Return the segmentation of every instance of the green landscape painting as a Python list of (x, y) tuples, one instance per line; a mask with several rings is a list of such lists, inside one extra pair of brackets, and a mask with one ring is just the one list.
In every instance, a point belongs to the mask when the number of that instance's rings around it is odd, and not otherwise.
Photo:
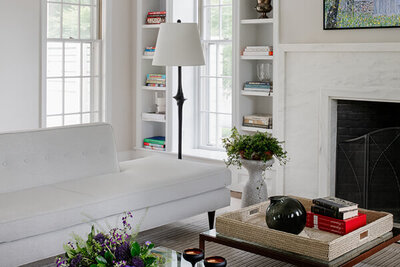
[(328, 30), (335, 29), (345, 29), (368, 28), (391, 27), (400, 27), (400, 0), (324, 0), (324, 29)]

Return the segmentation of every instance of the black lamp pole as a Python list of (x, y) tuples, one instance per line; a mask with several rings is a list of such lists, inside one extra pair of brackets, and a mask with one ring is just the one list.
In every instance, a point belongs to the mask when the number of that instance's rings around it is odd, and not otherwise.
[[(184, 97), (182, 86), (182, 67), (178, 65), (178, 90), (176, 96), (174, 96), (174, 98), (177, 102), (178, 108), (178, 122), (179, 126), (178, 133), (178, 159), (182, 159), (182, 133), (183, 113), (183, 105), (186, 99)], [(181, 20), (178, 20), (177, 23), (181, 23)]]

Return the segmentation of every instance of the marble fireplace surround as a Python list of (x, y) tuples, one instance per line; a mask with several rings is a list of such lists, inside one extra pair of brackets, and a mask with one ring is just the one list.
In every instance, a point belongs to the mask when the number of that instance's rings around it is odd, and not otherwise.
[(334, 195), (335, 191), (336, 131), (336, 110), (337, 100), (352, 100), (386, 102), (400, 102), (400, 43), (388, 43), (384, 44), (326, 44), (280, 45), (278, 51), (279, 55), (278, 68), (280, 74), (277, 88), (274, 93), (276, 100), (274, 108), (274, 134), (281, 140), (285, 140), (285, 147), (290, 157), (290, 162), (285, 168), (278, 167), (277, 172), (275, 194), (283, 194), (300, 195), (312, 198), (320, 196)]

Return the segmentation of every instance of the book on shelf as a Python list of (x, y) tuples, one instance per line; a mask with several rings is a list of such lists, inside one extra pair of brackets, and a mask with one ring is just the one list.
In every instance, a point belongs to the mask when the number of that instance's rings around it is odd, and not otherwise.
[(166, 84), (160, 84), (150, 83), (146, 83), (146, 86), (151, 87), (166, 87)]
[(165, 114), (153, 113), (142, 113), (142, 118), (143, 120), (159, 122), (164, 122), (166, 120), (166, 116)]
[(147, 143), (156, 144), (165, 145), (165, 137), (163, 136), (154, 136), (152, 137), (146, 138), (142, 141), (145, 143)]
[(311, 212), (322, 215), (338, 219), (345, 220), (350, 218), (355, 217), (358, 215), (358, 209), (341, 212), (331, 209), (326, 208), (321, 206), (316, 205), (312, 205), (314, 206), (311, 206)]
[(164, 148), (156, 147), (152, 145), (153, 146), (150, 146), (144, 145), (144, 148), (147, 149), (157, 151), (166, 151), (166, 149)]
[(343, 220), (337, 219), (322, 215), (311, 212), (307, 212), (307, 216), (306, 225), (308, 227), (330, 232), (337, 234), (344, 235), (349, 233), (357, 229), (366, 225), (366, 215), (361, 213), (360, 213), (355, 217), (349, 219)]
[(358, 208), (358, 204), (345, 200), (334, 197), (323, 197), (325, 198), (321, 198), (313, 199), (313, 204), (330, 209), (340, 212), (343, 212), (357, 209)]
[(247, 115), (243, 117), (243, 126), (254, 127), (256, 127), (268, 129), (272, 129), (272, 115), (268, 114), (255, 114), (251, 115)]
[(244, 89), (259, 89), (270, 90), (272, 87), (272, 82), (255, 82), (249, 81), (244, 84)]
[(143, 142), (144, 146), (151, 146), (161, 148), (165, 148), (165, 145), (158, 144), (145, 142), (144, 143)]
[(161, 79), (165, 80), (166, 78), (166, 74), (147, 74), (146, 77), (148, 79)]
[(271, 46), (248, 46), (243, 50), (242, 55), (245, 56), (272, 56), (273, 54), (273, 47)]
[(156, 79), (148, 79), (147, 78), (146, 83), (161, 84), (166, 84), (166, 80)]
[(243, 54), (243, 56), (271, 56), (273, 55), (272, 52), (250, 52), (244, 51)]
[(166, 21), (166, 11), (156, 11), (152, 12), (148, 12), (146, 19), (146, 24), (156, 24), (165, 23)]
[(150, 11), (152, 12), (148, 12), (148, 16), (155, 15), (166, 15), (167, 12), (165, 11)]

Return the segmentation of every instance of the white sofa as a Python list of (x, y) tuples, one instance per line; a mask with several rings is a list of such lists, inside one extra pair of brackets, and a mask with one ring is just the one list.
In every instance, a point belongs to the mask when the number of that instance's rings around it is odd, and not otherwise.
[(87, 234), (90, 230), (90, 225), (95, 222), (103, 226), (116, 224), (124, 211), (133, 211), (135, 223), (141, 222), (140, 227), (141, 231), (156, 227), (205, 212), (210, 212), (211, 218), (214, 210), (230, 205), (230, 194), (227, 188), (231, 181), (230, 172), (224, 167), (162, 157), (152, 157), (129, 161), (119, 164), (111, 126), (107, 124), (91, 124), (91, 125), (68, 127), (0, 134), (0, 266), (4, 267), (24, 264), (63, 253), (62, 245), (71, 238), (70, 233)]

